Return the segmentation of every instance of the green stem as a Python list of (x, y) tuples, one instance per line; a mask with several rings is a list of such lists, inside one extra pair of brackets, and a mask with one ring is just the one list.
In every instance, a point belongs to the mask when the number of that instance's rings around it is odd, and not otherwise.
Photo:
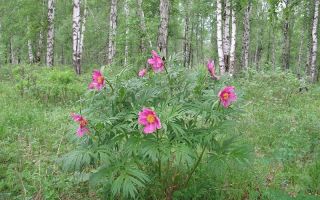
[(111, 83), (106, 79), (105, 80), (110, 87), (112, 91), (112, 93), (114, 93), (114, 89)]
[(160, 143), (160, 138), (158, 130), (156, 133), (158, 145), (158, 154), (159, 152), (158, 159), (158, 164), (159, 176), (160, 181), (161, 179), (161, 158)]
[(206, 149), (206, 145), (205, 145), (197, 161), (188, 177), (185, 184), (183, 185), (186, 186), (187, 186), (190, 180), (196, 169), (200, 163), (204, 154), (204, 153)]

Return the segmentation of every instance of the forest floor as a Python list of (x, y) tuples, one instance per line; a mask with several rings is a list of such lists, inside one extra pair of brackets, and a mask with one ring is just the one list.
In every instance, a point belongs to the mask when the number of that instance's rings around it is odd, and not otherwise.
[[(320, 85), (308, 86), (308, 91), (299, 92), (299, 82), (292, 76), (287, 76), (283, 74), (268, 73), (236, 79), (236, 86), (241, 92), (239, 96), (247, 101), (243, 106), (244, 112), (239, 119), (238, 128), (247, 139), (248, 143), (254, 147), (254, 161), (251, 170), (238, 176), (234, 183), (244, 187), (256, 188), (256, 191), (248, 191), (248, 199), (255, 199), (253, 193), (262, 193), (270, 199), (291, 199), (295, 197), (299, 199), (320, 199), (320, 121)], [(67, 173), (60, 170), (57, 159), (74, 147), (71, 127), (70, 112), (77, 110), (74, 101), (48, 103), (36, 98), (21, 95), (14, 80), (9, 76), (3, 76), (10, 70), (0, 68), (0, 189), (0, 199), (99, 199), (90, 190), (87, 183), (78, 183)]]

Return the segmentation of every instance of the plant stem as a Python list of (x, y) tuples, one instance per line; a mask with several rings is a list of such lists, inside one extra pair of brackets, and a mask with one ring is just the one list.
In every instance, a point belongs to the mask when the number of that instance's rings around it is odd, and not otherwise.
[(112, 91), (112, 93), (114, 93), (114, 89), (111, 83), (106, 79), (105, 80), (110, 87)]
[(197, 161), (188, 177), (186, 183), (185, 182), (184, 186), (187, 186), (193, 174), (200, 163), (200, 160), (201, 162), (203, 156), (206, 149), (206, 144), (203, 148), (203, 149)]
[(158, 164), (159, 176), (160, 181), (161, 179), (161, 159), (160, 144), (160, 138), (158, 130), (156, 133), (158, 145), (158, 155), (159, 153), (158, 158)]

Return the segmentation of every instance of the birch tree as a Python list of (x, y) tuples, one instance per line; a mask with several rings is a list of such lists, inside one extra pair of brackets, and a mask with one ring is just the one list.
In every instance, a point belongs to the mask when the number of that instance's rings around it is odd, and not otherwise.
[(111, 64), (115, 55), (116, 51), (116, 44), (115, 39), (116, 35), (117, 23), (117, 0), (111, 0), (110, 12), (109, 19), (109, 38), (108, 47), (107, 64)]
[(87, 0), (84, 0), (84, 9), (83, 16), (81, 18), (81, 22), (80, 39), (80, 59), (82, 62), (82, 58), (84, 46), (84, 38), (86, 27), (87, 9), (88, 11), (87, 4)]
[(222, 4), (221, 0), (217, 0), (217, 8), (216, 12), (217, 16), (217, 43), (218, 53), (219, 61), (220, 73), (222, 76), (225, 72), (224, 54), (223, 46), (223, 42), (222, 25)]
[(284, 15), (283, 32), (283, 46), (282, 59), (282, 63), (283, 69), (288, 70), (289, 68), (290, 50), (290, 35), (289, 30), (290, 26), (289, 19), (290, 10), (289, 5), (289, 0), (285, 0), (284, 2), (285, 4)]
[(127, 66), (128, 64), (129, 47), (129, 40), (128, 42), (129, 38), (128, 39), (129, 35), (129, 11), (128, 0), (125, 0), (125, 4), (124, 5), (126, 24), (124, 25), (126, 25), (125, 32), (125, 54), (124, 65)]
[(27, 17), (27, 28), (28, 42), (27, 40), (28, 54), (29, 62), (31, 65), (34, 61), (34, 57), (33, 52), (32, 42), (30, 38), (31, 30), (30, 32), (30, 27), (29, 23), (30, 25), (29, 17)]
[(141, 42), (140, 47), (142, 52), (145, 53), (146, 51), (146, 41), (147, 39), (150, 48), (152, 48), (152, 43), (149, 36), (148, 35), (145, 23), (145, 19), (144, 12), (142, 8), (142, 0), (136, 0), (137, 4), (137, 12), (139, 19), (140, 22), (139, 25), (142, 32)]
[(28, 52), (29, 62), (31, 65), (34, 61), (34, 59), (33, 52), (32, 43), (30, 39), (28, 39)]
[(225, 71), (227, 72), (229, 71), (229, 67), (230, 51), (230, 4), (230, 0), (225, 0), (224, 17), (224, 23), (223, 40), (223, 49), (224, 55)]
[(55, 6), (55, 0), (48, 0), (48, 23), (47, 40), (47, 49), (46, 62), (47, 66), (52, 67), (54, 62), (54, 24)]
[(231, 41), (230, 58), (230, 70), (229, 68), (230, 74), (234, 74), (235, 66), (236, 47), (236, 15), (234, 5), (232, 5), (232, 11), (231, 20), (232, 26), (231, 37)]
[(244, 23), (244, 27), (243, 39), (242, 44), (243, 44), (242, 51), (242, 64), (244, 69), (247, 70), (249, 65), (249, 54), (250, 36), (250, 20), (251, 6), (251, 2), (248, 2), (248, 4), (245, 10), (243, 25)]
[(184, 21), (184, 36), (183, 41), (184, 39), (183, 45), (183, 49), (184, 63), (184, 67), (188, 67), (190, 64), (190, 35), (190, 15), (189, 11), (190, 7), (190, 3), (188, 0), (185, 5), (184, 3), (184, 10), (185, 14)]
[(81, 4), (80, 0), (73, 0), (73, 20), (72, 27), (73, 33), (72, 32), (73, 49), (73, 65), (77, 74), (81, 74), (81, 69), (80, 48), (80, 42), (81, 38), (80, 31), (81, 27), (80, 20), (80, 2)]
[(38, 63), (41, 61), (41, 55), (43, 44), (43, 33), (41, 29), (39, 32), (38, 41), (36, 54), (35, 58), (35, 62)]
[(167, 53), (168, 49), (167, 50), (168, 40), (168, 35), (169, 17), (169, 0), (160, 0), (160, 8), (159, 6), (160, 12), (160, 23), (158, 31), (157, 47), (162, 56), (165, 58), (167, 57)]
[(317, 47), (318, 43), (317, 38), (318, 34), (317, 33), (318, 22), (319, 12), (319, 0), (314, 0), (315, 2), (315, 7), (313, 19), (312, 34), (312, 42), (311, 59), (311, 63), (310, 70), (311, 80), (312, 82), (316, 82), (317, 78), (316, 59), (317, 59)]

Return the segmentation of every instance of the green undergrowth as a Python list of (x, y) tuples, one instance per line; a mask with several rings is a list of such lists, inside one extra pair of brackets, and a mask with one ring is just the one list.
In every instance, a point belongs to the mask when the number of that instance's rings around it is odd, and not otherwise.
[(308, 85), (297, 79), (295, 75), (278, 71), (266, 73), (259, 72), (253, 72), (245, 78), (236, 80), (237, 84), (243, 91), (244, 104), (246, 113), (239, 120), (239, 129), (243, 132), (249, 143), (255, 145), (255, 160), (252, 167), (253, 173), (261, 185), (256, 185), (256, 194), (267, 195), (262, 199), (290, 199), (294, 197), (298, 199), (320, 199), (320, 135), (320, 89), (319, 85)]
[[(236, 77), (232, 82), (236, 89), (239, 100), (235, 104), (240, 104), (242, 109), (237, 118), (236, 128), (241, 134), (241, 140), (254, 148), (252, 159), (245, 165), (217, 163), (199, 168), (197, 178), (192, 182), (195, 186), (188, 190), (181, 190), (175, 194), (175, 198), (202, 199), (268, 199), (273, 200), (300, 199), (315, 200), (320, 198), (320, 107), (320, 86), (302, 83), (292, 74), (277, 72), (251, 72), (241, 77)], [(52, 70), (35, 68), (39, 66), (28, 66), (24, 69), (20, 68), (4, 67), (0, 68), (0, 193), (0, 199), (99, 199), (97, 192), (91, 188), (87, 181), (81, 181), (72, 174), (62, 171), (57, 161), (61, 156), (75, 148), (79, 141), (74, 135), (74, 125), (70, 119), (70, 112), (77, 112), (80, 107), (78, 100), (86, 90), (87, 85), (90, 81), (90, 73), (77, 78), (70, 69), (60, 68)], [(131, 76), (128, 71), (124, 70), (122, 77)], [(36, 83), (35, 85), (28, 83), (28, 78)], [(301, 86), (305, 88), (300, 92)]]
[[(4, 67), (0, 68), (0, 154), (0, 199), (6, 199), (10, 200), (15, 199), (91, 199), (87, 185), (75, 185), (73, 178), (66, 173), (60, 171), (56, 161), (60, 155), (73, 148), (73, 144), (69, 141), (73, 139), (69, 128), (70, 116), (70, 112), (76, 109), (72, 102), (76, 102), (76, 97), (70, 95), (79, 94), (85, 89), (74, 89), (76, 86), (81, 88), (83, 85), (81, 81), (77, 79), (73, 80), (68, 89), (67, 93), (59, 92), (62, 87), (65, 87), (62, 82), (58, 83), (63, 79), (70, 80), (65, 74), (69, 74), (70, 71), (65, 72), (60, 69), (53, 70), (41, 68), (38, 66), (29, 66), (24, 69), (21, 66), (17, 67)], [(43, 78), (41, 79), (32, 79), (38, 84), (37, 87), (46, 87), (58, 92), (51, 96), (52, 91), (42, 91), (40, 95), (48, 95), (51, 99), (47, 101), (40, 96), (33, 96), (33, 91), (26, 87), (22, 94), (17, 86), (27, 79), (21, 77), (29, 77), (32, 75)], [(46, 86), (40, 86), (41, 82), (46, 82)], [(21, 72), (20, 77), (16, 76), (18, 72)], [(21, 70), (25, 70), (23, 75)], [(59, 77), (55, 79), (51, 77)]]

